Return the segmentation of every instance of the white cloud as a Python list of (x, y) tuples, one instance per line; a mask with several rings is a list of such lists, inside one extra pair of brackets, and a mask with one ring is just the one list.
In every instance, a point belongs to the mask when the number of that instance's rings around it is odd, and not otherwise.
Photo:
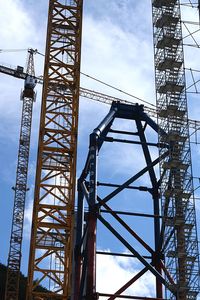
[(1, 0), (0, 2), (1, 10), (0, 26), (4, 29), (1, 32), (1, 36), (4, 40), (4, 44), (7, 46), (9, 45), (12, 50), (13, 46), (14, 39), (16, 43), (22, 47), (23, 45), (26, 47), (28, 46), (23, 44), (25, 40), (29, 40), (30, 38), (30, 32), (34, 31), (31, 20), (29, 19), (27, 14), (24, 10), (19, 0), (13, 1), (14, 0), (9, 0), (5, 1)]
[[(97, 292), (102, 293), (114, 293), (125, 284), (135, 276), (143, 267), (139, 266), (139, 264), (136, 259), (132, 258), (126, 258), (116, 257), (108, 255), (97, 255)], [(151, 297), (155, 297), (154, 292), (155, 285), (154, 283), (155, 279), (153, 275), (147, 272), (138, 280), (127, 289), (123, 294), (126, 295)], [(102, 300), (108, 298), (101, 297)]]
[[(1, 30), (0, 35), (1, 41), (3, 41), (3, 44), (1, 44), (1, 48), (6, 49), (26, 49), (29, 47), (35, 47), (35, 45), (38, 41), (37, 34), (34, 24), (28, 13), (20, 0), (12, 1), (14, 0), (8, 0), (6, 1), (0, 0), (0, 26)], [(9, 60), (9, 64), (16, 63), (16, 60), (19, 59), (19, 65), (22, 60), (24, 63), (25, 53), (16, 52), (16, 53), (1, 53), (0, 56), (0, 61), (4, 60), (7, 57)]]
[[(129, 92), (137, 96), (146, 98), (153, 102), (154, 102), (154, 97), (152, 92), (153, 76), (153, 68), (152, 59), (153, 61), (152, 45), (145, 40), (141, 40), (141, 37), (138, 32), (122, 30), (119, 24), (112, 23), (110, 19), (105, 19), (99, 20), (93, 19), (90, 15), (85, 17), (83, 30), (82, 70), (87, 73), (91, 74), (104, 81), (109, 83), (113, 83), (121, 89)], [(94, 86), (104, 91), (111, 91), (106, 87), (98, 84), (93, 81), (90, 81), (82, 77), (82, 85), (88, 84), (92, 88)], [(124, 95), (118, 92), (118, 96), (124, 97)], [(142, 88), (144, 82), (146, 88)], [(112, 93), (117, 94), (113, 90)]]
[(26, 240), (30, 240), (31, 227), (32, 221), (33, 203), (32, 195), (34, 190), (34, 186), (33, 185), (30, 187), (30, 191), (27, 194), (26, 201), (26, 205), (24, 215), (24, 221), (23, 236)]
[[(0, 0), (0, 40), (4, 42), (1, 45), (1, 49), (28, 49), (29, 47), (41, 49), (45, 42), (45, 37), (42, 36), (42, 31), (39, 35), (34, 22), (30, 17), (29, 13), (22, 4), (22, 1), (18, 0), (15, 1), (11, 0), (4, 1)], [(6, 132), (10, 132), (8, 136), (11, 140), (16, 140), (16, 128), (19, 128), (20, 122), (22, 102), (20, 100), (20, 94), (24, 85), (23, 81), (6, 75), (0, 74), (1, 79), (0, 86), (1, 93), (0, 110), (0, 115), (3, 120), (3, 124), (0, 130), (0, 135), (2, 135)], [(18, 52), (0, 52), (0, 64), (7, 64), (14, 68), (18, 65), (24, 66), (25, 67), (27, 55), (27, 51)], [(36, 65), (36, 70), (40, 76), (43, 65), (43, 60), (39, 56), (35, 57)], [(39, 100), (34, 104), (37, 108), (33, 111), (38, 113), (39, 107)], [(36, 90), (40, 91), (39, 85)]]

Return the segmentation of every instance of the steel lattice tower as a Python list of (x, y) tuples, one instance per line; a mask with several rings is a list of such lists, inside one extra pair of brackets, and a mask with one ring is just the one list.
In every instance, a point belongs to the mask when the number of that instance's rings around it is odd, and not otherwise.
[[(183, 44), (181, 22), (180, 1), (176, 0), (153, 0), (153, 14), (154, 36), (155, 58), (156, 86), (158, 117), (158, 123), (161, 129), (168, 134), (164, 137), (161, 130), (159, 133), (159, 138), (160, 142), (167, 142), (170, 147), (169, 157), (160, 162), (161, 179), (161, 189), (162, 215), (167, 218), (163, 223), (161, 228), (163, 236), (162, 247), (165, 257), (165, 262), (167, 269), (175, 283), (174, 290), (176, 291), (178, 299), (196, 299), (199, 289), (199, 268), (198, 247), (196, 227), (196, 221), (191, 164), (191, 154), (189, 140), (189, 136), (186, 93), (186, 88), (184, 68), (184, 61)], [(166, 297), (175, 299), (172, 293), (167, 290)], [(164, 149), (160, 149), (161, 156)]]
[[(88, 156), (82, 173), (78, 181), (78, 198), (77, 229), (75, 253), (74, 300), (119, 299), (163, 299), (163, 287), (165, 286), (175, 293), (164, 276), (165, 273), (172, 284), (174, 283), (166, 269), (164, 264), (162, 252), (159, 245), (162, 239), (160, 228), (160, 223), (163, 219), (160, 213), (159, 189), (160, 181), (157, 177), (155, 170), (161, 160), (169, 156), (169, 148), (167, 143), (161, 143), (159, 146), (163, 148), (163, 153), (155, 159), (152, 154), (152, 148), (157, 148), (159, 144), (149, 140), (148, 131), (152, 130), (157, 134), (160, 129), (157, 125), (144, 111), (142, 105), (130, 105), (113, 102), (110, 111), (98, 126), (94, 130), (90, 136), (90, 142)], [(133, 175), (120, 184), (115, 182), (107, 182), (99, 179), (98, 168), (99, 157), (102, 147), (105, 142), (112, 143), (123, 143), (138, 147), (138, 153), (144, 157), (144, 167), (136, 171), (134, 167), (134, 159), (132, 164), (133, 170)], [(97, 255), (110, 255), (114, 257), (123, 257), (138, 261), (138, 268), (130, 273), (130, 279), (120, 286), (116, 286), (115, 293), (104, 290), (96, 290), (96, 265)], [(126, 250), (125, 252), (117, 252), (112, 250), (115, 244), (109, 245), (110, 252), (98, 250), (98, 237), (103, 235), (99, 229), (99, 225), (106, 229), (109, 234), (110, 232), (109, 241), (114, 239), (116, 243), (120, 242)], [(154, 279), (154, 285), (152, 289), (152, 295), (145, 295), (145, 292), (140, 291), (141, 295), (135, 294), (134, 289), (135, 283), (149, 273)], [(142, 221), (145, 229), (145, 222), (151, 218), (150, 224), (151, 232), (151, 241), (146, 241), (147, 237), (144, 239), (134, 227), (136, 220)], [(147, 199), (151, 199), (151, 208), (142, 213), (138, 213), (138, 207), (134, 200), (136, 191), (141, 194)], [(131, 127), (132, 131), (125, 131), (115, 127), (115, 123), (116, 119), (125, 120), (132, 123)], [(122, 193), (131, 193), (132, 203), (127, 206), (128, 197), (123, 198)], [(145, 178), (145, 186), (140, 186), (138, 182), (145, 175), (150, 179)], [(124, 208), (120, 210), (115, 207), (115, 201), (118, 200)], [(131, 287), (133, 287), (131, 294), (127, 290)], [(134, 153), (131, 152), (135, 160)], [(104, 188), (103, 195), (101, 189)], [(110, 188), (112, 191), (108, 192)]]
[(33, 103), (35, 99), (35, 94), (34, 89), (36, 82), (35, 76), (33, 54), (34, 56), (35, 50), (29, 49), (25, 82), (25, 87), (22, 93), (22, 99), (23, 103), (22, 108), (21, 124), (20, 133), (17, 168), (16, 175), (16, 183), (13, 189), (15, 194), (14, 197), (14, 203), (12, 225), (8, 261), (7, 278), (6, 283), (5, 300), (17, 300), (19, 295), (19, 284), (20, 276), (21, 254), (23, 231), (24, 216), (25, 202), (27, 189), (27, 185), (28, 165), (29, 159), (30, 139), (31, 133), (32, 115)]
[[(80, 59), (82, 20), (82, 0), (50, 0), (49, 7), (45, 63), (41, 118), (40, 122), (39, 143), (36, 177), (31, 240), (28, 278), (27, 299), (31, 300), (38, 295), (44, 299), (60, 299), (65, 300), (69, 299), (71, 291), (72, 259), (72, 255), (74, 223), (74, 205), (76, 178), (76, 162), (77, 140), (80, 67)], [(37, 290), (38, 284), (47, 288), (49, 292), (44, 294)]]

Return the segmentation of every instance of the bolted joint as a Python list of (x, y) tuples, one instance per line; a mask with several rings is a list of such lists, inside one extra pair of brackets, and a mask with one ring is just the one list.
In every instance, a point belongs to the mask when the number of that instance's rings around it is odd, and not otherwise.
[(79, 193), (82, 189), (81, 185), (83, 181), (82, 178), (79, 178), (77, 181), (77, 190)]
[(89, 295), (88, 293), (84, 299), (85, 300), (99, 300), (99, 293), (95, 293), (97, 292), (94, 293)]
[(152, 266), (154, 266), (158, 265), (158, 263), (159, 261), (164, 259), (164, 256), (162, 252), (154, 252), (152, 255), (152, 264), (151, 262)]
[(89, 210), (91, 214), (97, 218), (100, 214), (100, 208), (99, 204), (95, 204), (89, 207), (91, 208)]
[[(93, 150), (95, 149), (97, 145), (97, 143), (99, 136), (97, 133), (98, 132), (94, 132), (90, 134), (90, 149)], [(93, 148), (94, 146), (95, 148)]]
[(75, 245), (74, 251), (74, 255), (76, 259), (81, 256), (81, 249), (80, 245)]

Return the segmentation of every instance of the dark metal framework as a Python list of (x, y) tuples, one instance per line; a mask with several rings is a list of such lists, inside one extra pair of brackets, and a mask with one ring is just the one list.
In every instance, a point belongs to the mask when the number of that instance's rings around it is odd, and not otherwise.
[[(153, 7), (154, 40), (155, 52), (156, 88), (157, 97), (158, 125), (162, 129), (159, 133), (159, 142), (167, 142), (170, 146), (169, 158), (165, 159), (160, 162), (160, 169), (162, 178), (160, 192), (161, 192), (162, 214), (167, 219), (162, 223), (161, 231), (163, 236), (162, 247), (165, 257), (165, 262), (167, 270), (175, 283), (174, 287), (178, 299), (196, 299), (199, 292), (199, 257), (197, 236), (196, 221), (191, 163), (191, 155), (189, 137), (185, 76), (184, 69), (183, 40), (182, 34), (180, 6), (180, 1), (176, 0), (153, 0)], [(165, 297), (174, 299), (173, 293), (167, 288)], [(160, 148), (160, 157), (163, 153), (163, 149)], [(167, 135), (163, 136), (163, 130)]]
[(21, 259), (22, 253), (21, 253), (23, 233), (24, 214), (27, 189), (28, 161), (29, 162), (30, 139), (31, 133), (32, 115), (33, 103), (35, 99), (35, 91), (34, 93), (35, 82), (34, 78), (35, 76), (33, 55), (35, 50), (29, 49), (27, 67), (25, 79), (25, 87), (22, 93), (22, 102), (23, 100), (22, 109), (21, 123), (20, 134), (18, 156), (17, 168), (16, 175), (16, 182), (13, 188), (14, 192), (14, 202), (12, 224), (10, 241), (10, 245), (8, 257), (8, 263), (6, 284), (5, 295), (5, 300), (17, 300), (19, 295), (19, 289), (20, 271)]
[[(164, 236), (161, 229), (164, 221), (171, 221), (171, 218), (163, 218), (160, 213), (161, 211), (159, 196), (160, 179), (157, 179), (155, 169), (158, 165), (160, 161), (166, 161), (169, 157), (169, 145), (166, 141), (159, 144), (147, 141), (146, 132), (149, 128), (153, 129), (157, 134), (160, 130), (157, 125), (144, 111), (142, 105), (130, 105), (113, 102), (109, 113), (90, 136), (90, 143), (88, 157), (83, 171), (78, 181), (78, 201), (76, 246), (75, 249), (75, 275), (74, 300), (81, 300), (85, 299), (90, 300), (99, 299), (99, 297), (106, 297), (102, 299), (151, 299), (146, 295), (141, 296), (124, 294), (128, 288), (149, 271), (155, 276), (155, 288), (154, 299), (163, 299), (163, 286), (167, 287), (171, 292), (175, 294), (175, 284), (165, 266), (162, 249)], [(99, 252), (96, 248), (97, 237), (99, 236), (97, 222), (105, 226), (108, 230), (130, 253), (128, 256), (136, 258), (141, 264), (141, 269), (125, 284), (121, 287), (116, 287), (117, 291), (111, 295), (103, 291), (96, 291), (96, 255), (102, 254), (127, 256), (122, 253), (106, 253)], [(145, 167), (138, 172), (122, 184), (108, 183), (98, 181), (97, 171), (98, 157), (104, 142), (117, 142), (141, 146), (141, 155), (144, 155)], [(137, 207), (133, 205), (131, 211), (117, 211), (112, 208), (111, 202), (123, 192), (128, 190), (135, 191), (147, 192), (153, 200), (152, 210), (151, 214), (143, 213), (137, 213)], [(128, 215), (133, 217), (152, 218), (153, 222), (152, 234), (153, 236), (151, 244), (145, 242), (142, 238), (122, 217)], [(132, 120), (135, 124), (136, 128), (136, 132), (130, 132), (118, 130), (111, 128), (116, 119)], [(131, 185), (148, 173), (150, 186), (135, 186)], [(152, 158), (151, 147), (162, 148), (162, 154), (155, 159)], [(112, 188), (114, 190), (105, 196), (100, 196), (99, 190), (100, 186)], [(133, 237), (127, 240), (121, 231), (120, 226)], [(132, 239), (143, 248), (139, 252)], [(128, 136), (130, 139), (119, 138), (119, 135)], [(119, 225), (116, 229), (115, 221)], [(105, 219), (109, 214), (109, 220)], [(133, 140), (131, 136), (137, 138)]]
[[(49, 8), (45, 63), (41, 118), (40, 123), (39, 143), (36, 176), (32, 228), (29, 263), (27, 294), (27, 299), (31, 300), (37, 297), (44, 299), (49, 299), (53, 300), (57, 299), (68, 300), (71, 293), (71, 287), (74, 221), (74, 206), (76, 179), (76, 164), (79, 94), (80, 67), (82, 20), (82, 0), (49, 0)], [(46, 293), (36, 290), (39, 285), (47, 288), (48, 292)]]

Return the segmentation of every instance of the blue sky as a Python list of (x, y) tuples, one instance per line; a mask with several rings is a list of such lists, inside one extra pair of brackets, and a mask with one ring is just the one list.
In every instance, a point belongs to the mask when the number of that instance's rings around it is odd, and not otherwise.
[[(82, 59), (82, 72), (89, 74), (155, 104), (153, 54), (151, 12), (151, 1), (147, 0), (140, 1), (136, 0), (85, 0), (84, 10)], [(13, 198), (13, 192), (11, 188), (15, 183), (16, 165), (21, 108), (20, 93), (24, 82), (0, 74), (0, 117), (1, 121), (0, 134), (1, 144), (0, 151), (1, 163), (0, 176), (1, 180), (0, 205), (0, 242), (3, 246), (0, 256), (0, 261), (6, 263), (8, 250), (11, 222)], [(47, 0), (40, 1), (24, 0), (0, 0), (0, 38), (1, 42), (0, 49), (18, 49), (35, 48), (44, 54), (48, 4)], [(80, 99), (80, 108), (78, 150), (78, 163), (77, 168), (78, 176), (83, 168), (88, 148), (89, 134), (98, 124), (108, 111), (110, 107), (84, 99)], [(35, 166), (37, 147), (38, 130), (41, 95), (41, 88), (38, 84), (37, 89), (37, 100), (34, 105), (29, 176), (29, 184), (30, 190), (27, 195), (22, 264), (22, 271), (26, 274), (27, 270), (31, 209), (33, 199)], [(137, 150), (116, 146), (116, 148), (105, 148), (112, 159), (105, 163), (101, 162), (99, 166), (103, 165), (105, 174), (114, 181), (131, 176), (135, 168), (129, 158), (129, 154), (137, 155)], [(109, 265), (111, 270), (115, 269), (117, 274), (121, 274), (120, 278), (128, 278), (133, 270), (138, 268), (135, 261), (129, 262), (107, 257), (98, 262), (100, 275), (104, 274), (105, 281), (97, 281), (100, 289), (111, 275), (107, 266)], [(14, 53), (0, 53), (0, 63), (6, 63), (14, 66), (19, 65), (24, 66), (26, 59), (26, 52), (16, 52)], [(110, 89), (82, 76), (81, 81), (81, 86), (113, 95), (125, 99), (124, 95)], [(190, 117), (198, 119), (200, 110), (197, 104), (197, 96), (189, 98)], [(194, 167), (194, 174), (198, 178), (200, 147), (195, 145), (193, 149)], [(36, 74), (40, 76), (43, 72), (43, 57), (36, 55)], [(198, 69), (195, 49), (192, 62), (190, 53), (186, 49), (186, 55), (188, 62)], [(109, 238), (104, 231), (104, 239), (100, 239), (100, 249), (110, 249), (114, 244), (107, 246), (106, 242)], [(141, 235), (148, 240), (147, 223), (145, 229), (141, 229)], [(138, 194), (134, 194), (143, 210), (145, 203), (141, 204), (142, 200)], [(142, 158), (136, 161), (139, 169), (143, 164)], [(152, 284), (152, 280), (149, 276), (149, 284), (146, 288), (150, 291)], [(145, 282), (140, 282), (137, 288), (143, 290)], [(116, 249), (124, 250), (120, 245), (115, 245)], [(200, 203), (198, 207), (198, 220), (199, 216)], [(124, 199), (130, 196), (123, 195)], [(140, 226), (139, 222), (136, 227)]]

